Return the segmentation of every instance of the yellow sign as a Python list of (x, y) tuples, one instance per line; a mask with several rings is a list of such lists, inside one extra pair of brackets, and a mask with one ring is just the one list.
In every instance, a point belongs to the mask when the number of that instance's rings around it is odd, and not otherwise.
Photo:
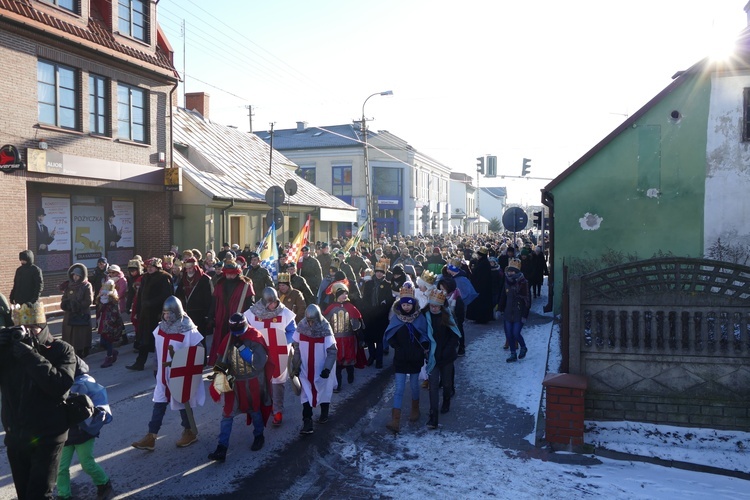
[(165, 175), (164, 179), (165, 191), (182, 191), (182, 171), (179, 167), (172, 168), (164, 168)]

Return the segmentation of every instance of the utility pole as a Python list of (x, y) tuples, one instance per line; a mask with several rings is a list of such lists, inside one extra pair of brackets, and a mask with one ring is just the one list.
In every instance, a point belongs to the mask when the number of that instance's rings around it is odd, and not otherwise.
[(272, 168), (273, 146), (273, 135), (274, 123), (276, 122), (271, 122), (270, 125), (270, 143), (269, 164), (269, 176), (273, 175), (272, 174)]
[[(186, 23), (183, 18), (181, 26), (181, 32), (183, 40), (183, 107), (187, 107), (186, 100)], [(172, 107), (172, 102), (168, 104)]]
[(247, 105), (245, 106), (248, 111), (249, 123), (249, 133), (253, 133), (252, 117), (254, 116), (253, 112), (253, 108), (252, 105)]

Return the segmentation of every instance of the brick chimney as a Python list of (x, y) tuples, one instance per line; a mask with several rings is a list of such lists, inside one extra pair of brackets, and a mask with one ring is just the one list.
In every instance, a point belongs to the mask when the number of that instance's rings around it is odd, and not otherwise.
[(194, 110), (201, 114), (204, 118), (209, 119), (209, 103), (210, 95), (203, 92), (185, 93), (185, 102), (186, 100), (185, 108), (188, 110)]

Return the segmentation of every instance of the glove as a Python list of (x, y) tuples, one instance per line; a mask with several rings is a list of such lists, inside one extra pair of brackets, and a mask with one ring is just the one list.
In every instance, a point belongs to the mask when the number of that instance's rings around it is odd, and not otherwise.
[(20, 358), (34, 349), (32, 347), (24, 342), (20, 341), (13, 342), (12, 352), (15, 358)]
[(329, 377), (330, 373), (330, 369), (329, 369), (326, 368), (321, 371), (320, 376), (321, 378), (326, 379)]
[(212, 370), (216, 373), (220, 372), (225, 374), (228, 373), (229, 369), (229, 365), (225, 363), (219, 362), (217, 361)]

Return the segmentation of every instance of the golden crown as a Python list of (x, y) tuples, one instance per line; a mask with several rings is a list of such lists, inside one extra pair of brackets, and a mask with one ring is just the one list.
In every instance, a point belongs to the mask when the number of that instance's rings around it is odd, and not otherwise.
[(436, 279), (437, 276), (435, 274), (428, 270), (424, 270), (420, 278), (424, 281), (429, 285), (433, 285), (435, 283)]
[(278, 276), (278, 283), (284, 283), (289, 284), (290, 282), (290, 274), (288, 273), (279, 273)]
[(440, 290), (436, 289), (430, 292), (428, 300), (430, 304), (443, 305), (446, 299), (446, 295)]
[(410, 282), (405, 282), (403, 286), (400, 289), (399, 295), (401, 299), (402, 298), (408, 297), (413, 298), (415, 297), (415, 291), (412, 283)]

